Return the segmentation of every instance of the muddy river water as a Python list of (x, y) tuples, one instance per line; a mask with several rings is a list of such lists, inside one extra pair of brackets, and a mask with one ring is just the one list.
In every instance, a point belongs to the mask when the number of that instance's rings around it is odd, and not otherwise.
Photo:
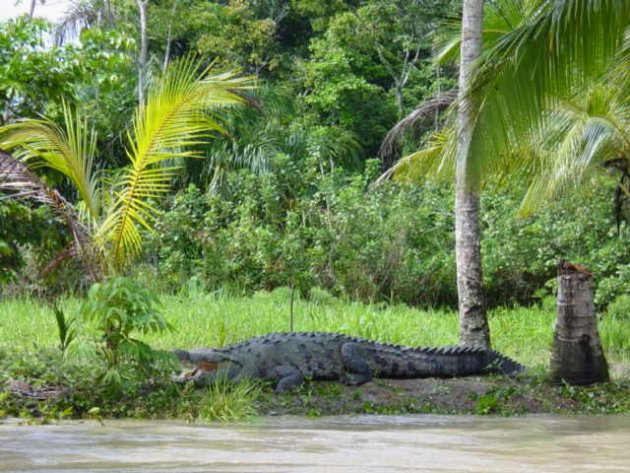
[(240, 472), (327, 472), (443, 472), (630, 472), (630, 416), (579, 417), (531, 416), (509, 418), (425, 415), (421, 416), (360, 416), (313, 419), (297, 418), (271, 418), (244, 424), (190, 425), (168, 422), (106, 421), (104, 426), (91, 421), (42, 426), (23, 426), (12, 420), (0, 425), (0, 472), (151, 472), (155, 473)]

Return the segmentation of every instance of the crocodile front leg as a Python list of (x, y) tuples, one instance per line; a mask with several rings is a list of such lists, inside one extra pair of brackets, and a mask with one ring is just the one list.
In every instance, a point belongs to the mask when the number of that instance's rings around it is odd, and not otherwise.
[(294, 367), (285, 365), (281, 365), (274, 368), (272, 372), (272, 377), (279, 380), (274, 390), (278, 392), (286, 392), (300, 385), (304, 382), (304, 374)]
[(352, 342), (341, 344), (341, 357), (345, 373), (341, 380), (345, 384), (355, 386), (363, 384), (372, 380), (373, 375), (372, 370), (368, 363), (365, 359), (361, 352), (362, 350), (360, 345)]

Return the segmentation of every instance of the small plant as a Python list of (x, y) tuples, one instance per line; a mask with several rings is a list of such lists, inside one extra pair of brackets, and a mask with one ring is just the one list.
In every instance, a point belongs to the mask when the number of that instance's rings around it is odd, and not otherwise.
[(254, 403), (261, 394), (262, 387), (260, 383), (249, 381), (245, 381), (235, 384), (225, 380), (213, 383), (210, 387), (208, 387), (199, 412), (198, 419), (206, 422), (219, 421), (223, 422), (234, 421), (240, 421), (255, 416), (257, 413)]
[(65, 354), (67, 347), (76, 339), (76, 330), (72, 327), (75, 323), (75, 319), (73, 318), (68, 319), (63, 311), (56, 304), (53, 308), (55, 316), (58, 330), (59, 344), (59, 348), (62, 354)]
[(475, 408), (475, 413), (479, 415), (484, 415), (496, 413), (500, 411), (501, 407), (501, 403), (495, 391), (492, 391), (487, 393), (480, 395), (477, 401)]
[(515, 413), (514, 409), (511, 407), (510, 402), (511, 398), (519, 394), (518, 389), (513, 386), (502, 386), (490, 390), (485, 393), (478, 396), (475, 408), (475, 413), (479, 415), (497, 414), (502, 415), (511, 415)]
[(103, 380), (108, 384), (120, 385), (124, 377), (119, 369), (125, 363), (130, 361), (135, 362), (137, 370), (147, 372), (159, 361), (169, 361), (172, 357), (168, 354), (155, 350), (141, 340), (131, 337), (134, 332), (146, 333), (172, 331), (172, 327), (158, 310), (159, 302), (157, 297), (134, 280), (123, 277), (113, 277), (102, 283), (96, 283), (90, 289), (86, 300), (82, 305), (80, 311), (85, 319), (95, 323), (102, 336), (103, 347), (100, 352), (108, 367)]

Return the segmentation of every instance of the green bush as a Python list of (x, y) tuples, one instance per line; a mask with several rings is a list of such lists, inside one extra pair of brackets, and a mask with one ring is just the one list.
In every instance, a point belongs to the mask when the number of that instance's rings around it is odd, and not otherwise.
[(169, 354), (155, 350), (145, 343), (131, 335), (135, 332), (146, 333), (158, 333), (174, 330), (157, 309), (159, 302), (158, 297), (132, 279), (124, 277), (113, 277), (103, 282), (94, 284), (90, 289), (86, 299), (81, 306), (80, 312), (85, 319), (95, 323), (97, 329), (101, 334), (101, 344), (99, 352), (106, 365), (103, 381), (111, 386), (121, 386), (125, 380), (136, 376), (125, 372), (130, 369), (135, 373), (148, 374), (155, 370), (160, 363), (169, 362), (173, 357)]
[(482, 245), (486, 287), (491, 303), (530, 302), (555, 287), (556, 268), (560, 260), (564, 259), (584, 266), (594, 273), (595, 291), (595, 302), (601, 309), (612, 302), (618, 295), (630, 293), (630, 246), (628, 242), (630, 232), (627, 226), (623, 226), (618, 236), (612, 203), (613, 189), (611, 182), (601, 181), (600, 186), (590, 189), (584, 188), (562, 200), (551, 202), (535, 215), (525, 218), (519, 217), (515, 210), (518, 205), (517, 197), (491, 190), (487, 191), (483, 200), (483, 240)]
[[(67, 274), (58, 281), (38, 281), (36, 276), (41, 270), (41, 262), (47, 263), (60, 253), (67, 244), (70, 236), (64, 227), (49, 208), (6, 198), (0, 192), (0, 261), (0, 294), (6, 293), (16, 293), (28, 291), (43, 292), (50, 292), (63, 282), (68, 283)], [(73, 287), (71, 282), (65, 287)]]
[[(242, 294), (284, 286), (297, 288), (305, 297), (314, 286), (336, 295), (363, 300), (401, 302), (422, 306), (455, 306), (457, 302), (453, 230), (452, 191), (448, 186), (427, 185), (420, 187), (389, 184), (368, 192), (368, 185), (378, 171), (369, 161), (363, 174), (349, 173), (338, 169), (323, 173), (311, 162), (287, 163), (286, 156), (280, 156), (272, 164), (271, 172), (260, 177), (243, 170), (227, 175), (227, 193), (203, 195), (194, 185), (173, 198), (153, 238), (143, 271), (159, 281), (160, 288), (176, 292), (195, 276), (206, 290), (225, 288)], [(597, 307), (603, 308), (617, 297), (630, 291), (630, 248), (627, 228), (617, 237), (611, 201), (611, 187), (603, 183), (601, 188), (551, 203), (536, 215), (525, 218), (517, 216), (519, 196), (489, 188), (484, 193), (482, 209), (484, 277), (488, 303), (491, 307), (515, 303), (530, 304), (551, 293), (557, 265), (561, 258), (585, 265), (595, 273)]]
[[(285, 169), (285, 173), (257, 177), (243, 171), (229, 176), (230, 196), (204, 195), (192, 186), (174, 198), (169, 211), (165, 214), (151, 243), (144, 271), (163, 285), (161, 289), (177, 291), (193, 276), (198, 276), (208, 291), (226, 286), (241, 293), (284, 286), (295, 287), (304, 295), (316, 285), (335, 294), (367, 300), (393, 300), (428, 305), (451, 304), (456, 296), (453, 252), (453, 218), (450, 209), (450, 191), (434, 187), (410, 189), (390, 186), (366, 193), (369, 178), (335, 171), (325, 175), (309, 173), (309, 167), (301, 172)], [(299, 183), (309, 174), (318, 187), (307, 190), (309, 185)], [(307, 193), (295, 195), (296, 188)]]

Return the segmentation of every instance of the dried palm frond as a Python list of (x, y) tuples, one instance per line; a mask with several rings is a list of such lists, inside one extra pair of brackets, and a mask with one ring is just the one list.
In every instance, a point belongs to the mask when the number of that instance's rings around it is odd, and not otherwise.
[(23, 163), (4, 151), (0, 150), (0, 192), (5, 193), (7, 198), (20, 199), (31, 199), (50, 207), (61, 217), (73, 235), (72, 250), (64, 250), (47, 265), (43, 272), (48, 272), (57, 267), (65, 260), (70, 257), (74, 257), (80, 260), (91, 279), (96, 280), (100, 279), (100, 274), (95, 268), (90, 236), (87, 229), (80, 222), (73, 208), (59, 192), (46, 186), (40, 178)]
[(395, 160), (400, 139), (405, 132), (415, 127), (423, 120), (434, 115), (438, 112), (442, 111), (449, 107), (456, 99), (458, 94), (458, 88), (453, 88), (441, 94), (422, 103), (415, 109), (401, 120), (389, 131), (384, 139), (379, 151), (379, 157), (387, 168), (391, 167)]

